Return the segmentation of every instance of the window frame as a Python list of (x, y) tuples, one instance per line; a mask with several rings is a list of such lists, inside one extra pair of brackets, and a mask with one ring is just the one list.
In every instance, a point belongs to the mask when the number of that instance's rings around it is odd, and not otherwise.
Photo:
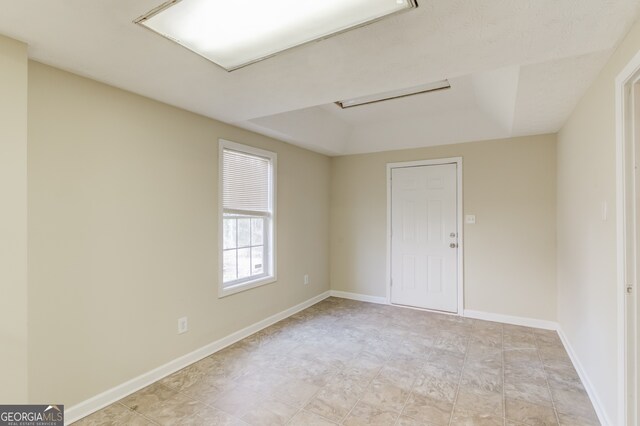
[[(218, 298), (222, 298), (227, 296), (272, 283), (277, 280), (276, 257), (276, 233), (277, 161), (277, 153), (219, 138), (218, 161), (218, 260), (219, 264), (218, 271)], [(269, 159), (271, 166), (271, 184), (269, 202), (270, 214), (265, 215), (268, 226), (264, 233), (265, 243), (265, 265), (269, 270), (263, 275), (234, 280), (229, 287), (225, 287), (223, 274), (224, 256), (224, 226), (223, 185), (224, 174), (223, 159), (223, 153), (225, 149), (235, 151), (249, 155), (257, 156)], [(237, 214), (238, 210), (230, 210), (228, 213)]]

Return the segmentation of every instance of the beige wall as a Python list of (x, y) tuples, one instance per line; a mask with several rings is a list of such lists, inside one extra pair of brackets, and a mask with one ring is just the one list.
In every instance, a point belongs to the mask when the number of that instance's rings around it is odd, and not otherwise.
[[(558, 318), (561, 326), (594, 387), (612, 424), (618, 424), (617, 417), (618, 386), (617, 373), (617, 302), (616, 279), (616, 159), (615, 101), (614, 82), (618, 74), (640, 47), (640, 25), (636, 24), (616, 51), (595, 82), (582, 99), (559, 134), (558, 140)], [(602, 220), (602, 202), (608, 204), (608, 219)]]
[(386, 298), (386, 163), (458, 156), (463, 156), (464, 213), (477, 215), (476, 225), (465, 225), (465, 309), (548, 320), (556, 319), (555, 250), (556, 228), (555, 224), (556, 142), (554, 135), (548, 135), (369, 154), (338, 157), (332, 160), (331, 215), (331, 281), (332, 289)]
[(27, 45), (0, 36), (0, 216), (0, 383), (0, 403), (25, 403), (27, 399), (27, 210)]
[[(29, 207), (29, 334), (30, 401), (58, 401), (70, 406), (240, 329), (328, 290), (328, 262), (330, 158), (320, 155), (30, 61), (29, 66), (29, 145), (28, 149)], [(217, 159), (218, 137), (278, 152), (277, 224), (278, 282), (221, 299), (217, 299)], [(177, 317), (188, 316), (190, 331), (177, 336)], [(311, 285), (303, 286), (303, 274), (309, 273)]]

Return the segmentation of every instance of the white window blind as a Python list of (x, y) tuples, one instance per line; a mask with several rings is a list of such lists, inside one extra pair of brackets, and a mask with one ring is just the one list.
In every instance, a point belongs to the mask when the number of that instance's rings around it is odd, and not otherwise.
[(220, 268), (219, 296), (223, 297), (259, 286), (275, 282), (275, 198), (276, 170), (277, 154), (275, 153), (221, 139), (219, 143), (219, 169), (220, 187), (219, 194)]
[(223, 149), (223, 208), (227, 210), (260, 213), (266, 214), (270, 212), (270, 190), (272, 181), (270, 159), (227, 149)]

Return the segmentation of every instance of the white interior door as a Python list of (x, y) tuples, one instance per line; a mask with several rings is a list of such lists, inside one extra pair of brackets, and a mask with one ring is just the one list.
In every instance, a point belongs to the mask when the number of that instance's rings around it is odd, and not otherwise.
[(458, 312), (457, 243), (457, 164), (444, 164), (409, 167), (391, 168), (391, 303), (450, 312)]

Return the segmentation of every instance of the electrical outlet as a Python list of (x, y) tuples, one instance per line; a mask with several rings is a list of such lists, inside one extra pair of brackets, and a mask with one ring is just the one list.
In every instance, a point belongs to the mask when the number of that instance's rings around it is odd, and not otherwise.
[(306, 274), (304, 276), (304, 285), (308, 285), (309, 283), (309, 276), (310, 275)]
[(178, 319), (178, 334), (180, 334), (184, 333), (188, 331), (188, 318), (186, 317), (182, 317)]

